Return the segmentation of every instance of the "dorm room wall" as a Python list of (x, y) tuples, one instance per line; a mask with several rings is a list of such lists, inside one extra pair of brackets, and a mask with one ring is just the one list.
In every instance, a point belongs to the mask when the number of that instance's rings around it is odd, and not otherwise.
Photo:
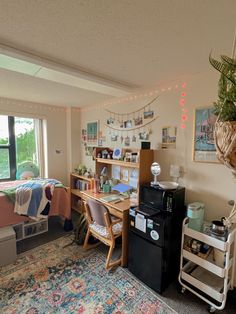
[[(214, 219), (219, 219), (224, 216), (228, 216), (232, 207), (227, 204), (229, 200), (236, 200), (236, 181), (233, 177), (229, 169), (219, 163), (197, 162), (193, 161), (194, 114), (196, 108), (207, 107), (211, 107), (213, 103), (217, 98), (217, 87), (219, 75), (209, 68), (207, 71), (169, 85), (173, 87), (170, 91), (161, 92), (159, 98), (151, 105), (151, 109), (154, 110), (154, 115), (159, 117), (150, 125), (151, 131), (149, 139), (151, 142), (151, 148), (155, 150), (155, 161), (160, 163), (162, 170), (159, 180), (171, 180), (169, 174), (170, 164), (181, 165), (182, 173), (179, 183), (186, 187), (186, 204), (196, 201), (205, 203), (205, 219), (210, 221)], [(149, 102), (154, 96), (141, 98), (137, 101), (128, 101), (106, 106), (99, 104), (85, 110), (81, 111), (81, 128), (86, 128), (87, 121), (99, 120), (101, 134), (107, 138), (103, 145), (109, 147), (121, 147), (120, 140), (113, 142), (110, 139), (112, 130), (104, 126), (106, 119), (111, 116), (105, 109), (119, 113), (128, 113), (137, 110)], [(161, 149), (161, 131), (164, 126), (177, 126), (177, 140), (175, 149)], [(185, 107), (187, 111), (186, 129), (180, 128), (182, 111), (179, 102), (181, 95), (181, 85), (182, 81), (186, 82), (186, 102)], [(94, 162), (91, 157), (85, 155), (85, 149), (82, 145), (81, 162), (94, 169)], [(140, 142), (138, 139), (136, 143), (131, 143), (130, 147), (136, 147), (140, 148)], [(128, 132), (124, 131), (123, 136), (127, 136)], [(179, 88), (175, 88), (176, 83), (179, 83)], [(167, 85), (162, 87), (169, 88)]]
[[(35, 103), (9, 99), (0, 98), (0, 114), (13, 115), (19, 115), (25, 117), (42, 117), (46, 120), (47, 124), (47, 136), (48, 166), (48, 177), (55, 178), (61, 181), (67, 185), (68, 183), (67, 155), (67, 130), (66, 117), (67, 113), (65, 107), (58, 107)], [(57, 153), (56, 150), (60, 150), (60, 153)]]
[[(205, 218), (209, 220), (216, 219), (229, 215), (231, 208), (228, 204), (229, 200), (235, 199), (236, 182), (233, 177), (229, 169), (219, 163), (199, 162), (193, 161), (194, 113), (196, 108), (207, 107), (211, 107), (213, 103), (217, 98), (217, 84), (219, 76), (213, 71), (209, 70), (208, 72), (193, 76), (184, 80), (186, 82), (186, 102), (185, 107), (187, 111), (186, 129), (180, 128), (182, 111), (179, 102), (181, 95), (181, 83), (183, 80), (179, 81), (179, 87), (175, 88), (177, 82), (170, 84), (173, 88), (169, 91), (161, 92), (159, 98), (150, 106), (154, 111), (154, 115), (159, 117), (150, 125), (151, 133), (149, 139), (151, 142), (151, 148), (155, 150), (155, 161), (160, 163), (162, 170), (159, 180), (170, 180), (169, 171), (171, 164), (180, 165), (182, 172), (180, 180), (180, 184), (186, 187), (186, 204), (196, 201), (202, 201), (205, 205)], [(105, 109), (119, 113), (128, 113), (137, 110), (149, 102), (153, 97), (144, 97), (136, 101), (132, 101), (105, 106), (99, 104), (81, 111), (81, 128), (86, 128), (86, 123), (89, 121), (99, 120), (101, 134), (107, 138), (103, 145), (109, 147), (118, 147), (125, 146), (120, 141), (112, 142), (110, 138), (112, 130), (104, 126), (110, 115)], [(175, 149), (161, 149), (161, 137), (162, 127), (167, 126), (177, 126), (177, 140)], [(94, 169), (94, 162), (91, 157), (85, 155), (85, 148), (82, 146), (81, 162)], [(140, 139), (135, 143), (131, 142), (130, 147), (140, 148)], [(130, 134), (132, 137), (132, 132), (124, 131), (122, 132), (123, 138)]]

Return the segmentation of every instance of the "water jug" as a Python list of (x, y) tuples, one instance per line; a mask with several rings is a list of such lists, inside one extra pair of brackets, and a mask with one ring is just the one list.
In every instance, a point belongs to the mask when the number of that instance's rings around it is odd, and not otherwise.
[(196, 202), (188, 204), (187, 215), (189, 218), (189, 225), (188, 223), (189, 228), (193, 229), (197, 231), (202, 231), (204, 216), (204, 204), (199, 202)]

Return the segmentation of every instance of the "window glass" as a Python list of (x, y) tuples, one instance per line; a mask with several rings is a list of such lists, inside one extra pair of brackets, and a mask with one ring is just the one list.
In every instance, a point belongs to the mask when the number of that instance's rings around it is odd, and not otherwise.
[(21, 163), (25, 161), (31, 161), (38, 165), (38, 161), (36, 147), (36, 136), (34, 119), (27, 118), (23, 118), (15, 117), (15, 128), (16, 150), (16, 158), (17, 168), (20, 163)]
[(6, 179), (10, 178), (10, 171), (9, 154), (9, 150), (7, 149), (0, 148), (0, 180), (2, 179)]
[(0, 115), (0, 145), (5, 145), (3, 144), (8, 145), (9, 143), (9, 135), (8, 120), (8, 116)]
[(16, 172), (18, 167), (21, 163), (26, 161), (30, 161), (34, 163), (39, 167), (40, 171), (40, 175), (44, 176), (44, 162), (43, 158), (44, 154), (43, 145), (43, 121), (39, 119), (28, 118), (0, 115), (0, 180), (16, 180)]

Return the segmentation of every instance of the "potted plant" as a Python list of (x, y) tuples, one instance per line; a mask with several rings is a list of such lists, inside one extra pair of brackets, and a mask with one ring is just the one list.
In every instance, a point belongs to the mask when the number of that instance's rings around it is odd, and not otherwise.
[(214, 134), (217, 158), (218, 158), (220, 162), (230, 168), (234, 176), (236, 176), (236, 58), (234, 57), (235, 53), (235, 40), (234, 42), (232, 58), (224, 55), (221, 56), (221, 61), (214, 60), (210, 54), (209, 60), (211, 65), (217, 70), (221, 73), (220, 80), (219, 79), (218, 100), (214, 104), (214, 111), (217, 116), (217, 120), (215, 124)]
[[(220, 80), (219, 79), (218, 100), (214, 104), (214, 111), (217, 116), (217, 120), (215, 124), (214, 135), (217, 156), (220, 162), (230, 168), (235, 178), (236, 178), (236, 58), (235, 54), (236, 42), (236, 32), (235, 35), (232, 53), (232, 58), (224, 55), (221, 56), (221, 61), (217, 61), (210, 56), (209, 59), (211, 65), (221, 73)], [(229, 228), (233, 223), (236, 223), (236, 200), (230, 214), (228, 217), (222, 217), (223, 225)]]

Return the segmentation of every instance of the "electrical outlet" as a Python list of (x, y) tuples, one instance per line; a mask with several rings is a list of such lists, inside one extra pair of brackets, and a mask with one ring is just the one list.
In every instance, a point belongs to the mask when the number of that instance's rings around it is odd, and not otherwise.
[(180, 176), (180, 166), (176, 165), (170, 165), (170, 176), (172, 177), (179, 178)]

